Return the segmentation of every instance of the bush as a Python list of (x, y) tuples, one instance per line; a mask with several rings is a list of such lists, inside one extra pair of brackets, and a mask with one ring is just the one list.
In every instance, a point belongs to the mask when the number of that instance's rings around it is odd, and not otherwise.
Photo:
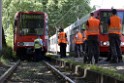
[(8, 46), (2, 48), (2, 54), (1, 54), (3, 58), (8, 59), (12, 59), (13, 58), (13, 54), (12, 49), (11, 47), (6, 47)]

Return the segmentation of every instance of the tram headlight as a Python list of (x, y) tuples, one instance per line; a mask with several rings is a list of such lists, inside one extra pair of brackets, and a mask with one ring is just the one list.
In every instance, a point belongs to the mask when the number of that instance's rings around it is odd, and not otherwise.
[(124, 42), (121, 42), (121, 46), (124, 46)]
[(18, 42), (17, 45), (19, 46), (23, 46), (25, 44), (22, 42)]
[(109, 46), (109, 42), (107, 40), (106, 42), (102, 42), (102, 45), (105, 46)]

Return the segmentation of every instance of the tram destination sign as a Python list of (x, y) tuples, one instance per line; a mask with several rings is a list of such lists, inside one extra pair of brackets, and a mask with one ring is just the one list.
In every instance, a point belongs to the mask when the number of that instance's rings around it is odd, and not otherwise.
[(39, 19), (43, 18), (44, 15), (38, 14), (25, 14), (21, 15), (21, 18), (24, 19)]
[(38, 14), (24, 14), (20, 15), (20, 24), (21, 28), (30, 28), (36, 25), (37, 24), (42, 23), (40, 22), (44, 19), (44, 15)]

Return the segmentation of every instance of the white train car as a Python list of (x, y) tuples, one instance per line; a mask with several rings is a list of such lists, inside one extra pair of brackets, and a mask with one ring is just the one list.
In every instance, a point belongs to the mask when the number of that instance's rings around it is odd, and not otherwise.
[(49, 52), (57, 53), (59, 50), (60, 52), (59, 48), (58, 43), (57, 39), (58, 40), (57, 36), (59, 35), (55, 34), (54, 35), (50, 37), (50, 43), (49, 48)]
[(85, 30), (85, 26), (86, 22), (88, 19), (90, 15), (88, 14), (85, 16), (80, 19), (79, 19), (68, 27), (66, 28), (65, 29), (65, 33), (67, 31), (68, 38), (69, 42), (69, 44), (67, 48), (68, 52), (74, 52), (75, 46), (73, 42), (74, 36), (76, 32), (77, 29), (82, 30), (84, 28)]
[[(85, 16), (75, 22), (69, 26), (64, 29), (64, 32), (67, 34), (67, 38), (69, 43), (68, 43), (66, 48), (66, 52), (73, 52), (74, 50), (73, 38), (75, 34), (77, 29), (81, 30), (81, 29), (83, 25), (83, 23), (84, 25), (89, 17), (89, 14)], [(60, 47), (59, 47), (58, 43), (57, 39), (58, 41), (58, 36), (59, 35), (55, 34), (54, 35), (50, 37), (50, 46), (49, 50), (50, 52), (54, 52), (55, 53), (60, 52)]]

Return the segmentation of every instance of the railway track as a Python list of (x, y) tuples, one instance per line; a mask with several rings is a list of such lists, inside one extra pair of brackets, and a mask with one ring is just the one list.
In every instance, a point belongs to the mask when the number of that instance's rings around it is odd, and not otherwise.
[(7, 65), (0, 64), (0, 75), (1, 77), (0, 82), (3, 80), (1, 80), (5, 74), (5, 72), (11, 67), (9, 66), (5, 66)]
[(52, 63), (52, 65), (48, 62), (44, 61), (40, 62), (24, 62), (18, 61), (13, 65), (2, 75), (1, 75), (0, 79), (0, 83), (87, 83), (89, 82), (85, 82), (81, 79), (76, 79), (79, 78), (75, 75), (73, 75), (73, 73), (67, 70), (66, 70), (59, 66), (57, 66)]

